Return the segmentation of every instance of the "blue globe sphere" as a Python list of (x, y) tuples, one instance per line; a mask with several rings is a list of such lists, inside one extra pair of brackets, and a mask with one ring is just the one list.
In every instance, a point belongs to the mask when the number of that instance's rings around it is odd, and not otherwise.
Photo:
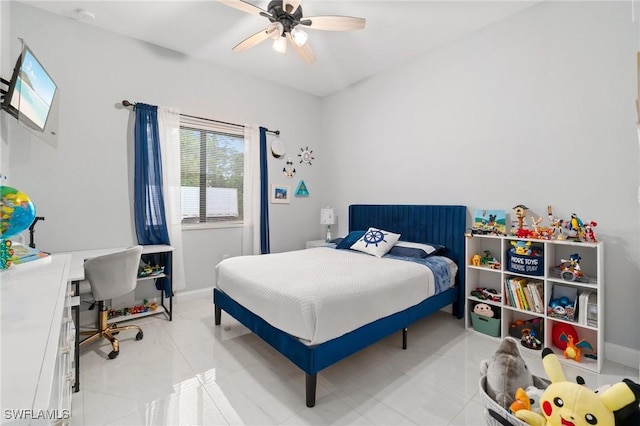
[(6, 186), (0, 187), (0, 239), (8, 239), (28, 229), (35, 219), (36, 215), (35, 207), (28, 195), (12, 187)]

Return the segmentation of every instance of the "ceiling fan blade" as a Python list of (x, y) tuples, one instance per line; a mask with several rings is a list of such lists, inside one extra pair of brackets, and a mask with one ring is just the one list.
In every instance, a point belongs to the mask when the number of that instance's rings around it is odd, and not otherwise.
[(314, 63), (316, 60), (315, 54), (307, 42), (301, 47), (296, 44), (293, 39), (289, 32), (287, 33), (287, 37), (296, 52), (305, 62), (310, 63)]
[(270, 37), (265, 29), (247, 38), (235, 46), (232, 50), (236, 52), (240, 52), (249, 49)]
[[(301, 2), (301, 0), (283, 0), (282, 2), (282, 6), (283, 10), (290, 14), (292, 14), (296, 11), (299, 6)], [(290, 11), (288, 8), (290, 5)]]
[(332, 31), (338, 31), (359, 30), (365, 27), (366, 20), (362, 18), (343, 16), (317, 16), (313, 17), (306, 17), (300, 21), (300, 24), (312, 29)]
[(270, 16), (266, 11), (254, 5), (241, 0), (219, 0), (219, 2), (234, 8), (250, 14), (260, 15), (263, 13), (268, 15), (266, 16)]

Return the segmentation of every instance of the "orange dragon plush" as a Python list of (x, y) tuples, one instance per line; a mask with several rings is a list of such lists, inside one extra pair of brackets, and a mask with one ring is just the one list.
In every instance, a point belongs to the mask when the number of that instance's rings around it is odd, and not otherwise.
[(563, 353), (564, 358), (573, 359), (579, 363), (581, 356), (582, 352), (582, 348), (587, 348), (593, 351), (593, 348), (590, 343), (585, 340), (581, 340), (575, 344), (574, 341), (573, 336), (562, 333), (560, 336), (560, 340), (566, 342), (567, 344), (566, 348)]

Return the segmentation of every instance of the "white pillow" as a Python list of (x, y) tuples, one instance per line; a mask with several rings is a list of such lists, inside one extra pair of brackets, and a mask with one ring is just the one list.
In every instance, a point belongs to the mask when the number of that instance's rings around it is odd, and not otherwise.
[(424, 250), (427, 254), (428, 255), (429, 255), (442, 248), (442, 246), (436, 245), (427, 244), (419, 243), (412, 242), (398, 241), (395, 245), (399, 247), (406, 247), (420, 249)]
[(393, 247), (400, 237), (400, 234), (396, 234), (386, 231), (371, 227), (367, 231), (363, 236), (350, 247), (353, 250), (359, 251), (379, 257), (381, 257), (388, 253), (391, 248)]

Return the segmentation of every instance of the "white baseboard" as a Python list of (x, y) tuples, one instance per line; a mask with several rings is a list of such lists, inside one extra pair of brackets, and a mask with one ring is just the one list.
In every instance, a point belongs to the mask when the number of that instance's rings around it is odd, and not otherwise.
[(208, 296), (213, 304), (213, 287), (204, 288), (195, 290), (187, 291), (176, 292), (174, 296), (174, 302), (178, 303), (191, 300), (200, 299)]
[(630, 348), (619, 345), (613, 344), (605, 341), (605, 348), (606, 360), (617, 363), (637, 370), (640, 366), (640, 351)]

